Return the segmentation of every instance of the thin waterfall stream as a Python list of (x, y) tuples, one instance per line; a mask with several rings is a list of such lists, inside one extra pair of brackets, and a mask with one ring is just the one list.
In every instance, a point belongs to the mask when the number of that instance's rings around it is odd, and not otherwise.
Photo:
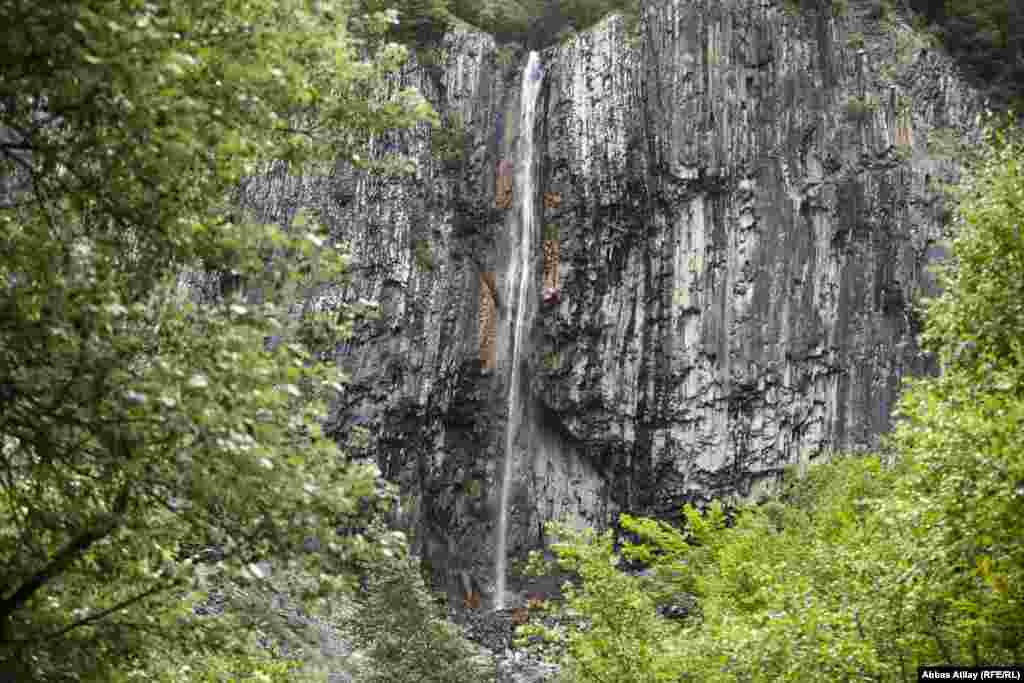
[(532, 280), (531, 266), (533, 255), (535, 177), (534, 172), (534, 124), (536, 105), (542, 81), (539, 53), (531, 51), (523, 73), (520, 103), (521, 115), (518, 148), (518, 166), (515, 177), (514, 194), (520, 220), (518, 249), (512, 248), (507, 288), (508, 292), (506, 299), (515, 311), (512, 333), (511, 364), (508, 386), (508, 411), (495, 559), (495, 574), (496, 584), (495, 609), (505, 608), (508, 521), (513, 459), (513, 445), (522, 420), (522, 408), (520, 398), (520, 365), (523, 351), (522, 344)]

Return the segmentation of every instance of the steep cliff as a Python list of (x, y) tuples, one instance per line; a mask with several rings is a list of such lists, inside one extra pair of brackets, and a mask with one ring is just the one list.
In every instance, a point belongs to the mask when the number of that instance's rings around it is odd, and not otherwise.
[[(452, 32), (427, 64), (408, 66), (396, 88), (415, 84), (434, 102), (447, 124), (376, 141), (375, 154), (403, 154), (417, 166), (413, 177), (375, 178), (343, 166), (299, 178), (281, 166), (246, 186), (247, 201), (283, 223), (305, 205), (352, 247), (355, 279), (346, 287), (317, 297), (377, 301), (382, 315), (359, 326), (352, 344), (332, 351), (353, 380), (336, 409), (330, 429), (378, 464), (408, 494), (397, 520), (415, 531), (417, 547), (439, 576), (489, 577), (505, 458), (510, 456), (509, 551), (513, 556), (542, 539), (542, 522), (559, 517), (599, 526), (618, 508), (671, 515), (682, 502), (733, 493), (748, 495), (790, 463), (804, 463), (832, 451), (871, 448), (888, 426), (902, 378), (934, 369), (916, 345), (913, 302), (933, 287), (925, 266), (940, 256), (945, 210), (941, 184), (956, 181), (958, 170), (947, 149), (972, 139), (977, 103), (946, 57), (925, 45), (901, 20), (879, 16), (876, 3), (850, 1), (844, 14), (800, 12), (766, 0), (668, 0), (647, 9), (635, 36), (615, 17), (542, 50), (543, 80), (535, 120), (536, 196), (516, 198), (521, 77), (527, 54), (476, 32)], [(510, 276), (525, 267), (533, 274), (531, 294), (518, 304), (508, 298)], [(529, 259), (520, 257), (524, 202), (539, 227)], [(525, 327), (521, 378), (509, 377), (516, 319)], [(523, 381), (523, 392), (508, 392), (510, 381)], [(510, 411), (518, 428), (506, 439)]]

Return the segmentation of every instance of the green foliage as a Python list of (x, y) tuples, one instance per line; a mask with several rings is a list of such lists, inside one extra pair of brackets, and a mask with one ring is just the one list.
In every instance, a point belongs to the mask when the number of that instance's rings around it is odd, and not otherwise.
[[(993, 130), (988, 133), (989, 153), (975, 169), (969, 182), (964, 182), (960, 194), (956, 237), (952, 243), (954, 258), (939, 270), (947, 289), (940, 297), (929, 302), (929, 324), (923, 340), (942, 355), (944, 362), (959, 371), (985, 372), (990, 368), (977, 364), (989, 354), (1001, 368), (1017, 362), (1013, 354), (1021, 312), (1016, 302), (1022, 284), (1016, 277), (1022, 267), (1020, 229), (1024, 208), (1019, 204), (1024, 185), (1021, 178), (1022, 146), (1007, 130)], [(959, 353), (960, 347), (971, 346), (971, 353)]]
[(931, 24), (934, 32), (952, 55), (965, 69), (968, 75), (996, 107), (1016, 106), (1019, 112), (1024, 99), (1024, 7), (1021, 3), (1002, 0), (946, 0), (940, 3), (929, 0), (910, 0), (910, 6)]
[(891, 57), (886, 57), (879, 68), (879, 74), (883, 79), (892, 83), (899, 81), (906, 71), (917, 59), (922, 50), (928, 50), (938, 47), (938, 42), (933, 34), (917, 26), (910, 28), (900, 25), (892, 25), (885, 32), (887, 36), (891, 38)]
[(937, 47), (934, 37), (927, 32), (915, 29), (901, 29), (895, 31), (896, 51), (896, 59), (900, 65), (906, 65), (913, 62), (919, 52), (925, 49), (931, 49)]
[(640, 8), (639, 0), (464, 0), (451, 0), (451, 11), (458, 18), (496, 36), (500, 42), (515, 42), (528, 44), (531, 49), (538, 49), (558, 41), (558, 33), (571, 26), (576, 30), (584, 30), (596, 24), (611, 14), (617, 13), (624, 16), (628, 30), (634, 32), (639, 22)]
[(438, 47), (429, 47), (417, 50), (417, 57), (418, 63), (422, 66), (430, 68), (443, 68), (444, 51)]
[(513, 0), (500, 2), (496, 0), (452, 0), (451, 10), (454, 15), (471, 25), (494, 35), (502, 41), (521, 39), (528, 32), (530, 16), (539, 16), (542, 10), (543, 4), (537, 0)]
[(596, 24), (609, 15), (615, 13), (621, 14), (626, 21), (627, 31), (635, 31), (640, 16), (641, 4), (638, 0), (562, 0), (559, 4), (560, 11), (566, 15), (571, 23), (579, 30), (584, 30)]
[(961, 137), (957, 131), (951, 128), (938, 128), (929, 132), (927, 142), (927, 147), (929, 154), (940, 159), (957, 160), (961, 158), (964, 146)]
[(872, 20), (885, 24), (890, 24), (895, 17), (895, 9), (891, 0), (870, 0), (869, 4), (867, 17)]
[(452, 20), (448, 0), (353, 0), (350, 12), (353, 17), (358, 18), (392, 12), (394, 18), (388, 21), (388, 27), (381, 37), (386, 40), (398, 42), (411, 48), (429, 48), (440, 43)]
[(463, 483), (464, 490), (467, 496), (474, 499), (479, 498), (483, 492), (483, 485), (478, 479), (468, 479)]
[[(303, 674), (303, 663), (297, 660), (272, 658), (269, 653), (232, 655), (208, 650), (200, 652), (181, 653), (188, 663), (173, 664), (166, 659), (145, 671), (158, 683), (178, 683), (185, 680), (201, 683), (295, 683), (315, 680)], [(138, 675), (132, 673), (124, 674), (117, 672), (109, 683), (124, 683), (138, 679)]]
[(467, 133), (461, 114), (457, 111), (452, 111), (447, 116), (442, 126), (433, 130), (431, 140), (431, 144), (433, 156), (441, 160), (448, 166), (460, 166), (465, 156)]
[(434, 257), (430, 247), (429, 240), (420, 238), (415, 241), (413, 247), (413, 254), (417, 267), (424, 272), (432, 272), (435, 267)]
[(478, 647), (466, 639), (458, 627), (446, 620), (424, 583), (420, 569), (404, 547), (394, 549), (393, 556), (365, 568), (369, 581), (350, 625), (352, 641), (368, 656), (358, 678), (361, 683), (406, 683), (413, 681), (428, 683), (486, 683), (495, 681), (495, 667)]
[(783, 10), (792, 15), (797, 15), (801, 12), (802, 6), (801, 0), (783, 0)]
[(579, 575), (582, 580), (580, 588), (568, 583), (563, 587), (568, 612), (582, 615), (584, 623), (577, 628), (561, 631), (540, 625), (530, 625), (519, 628), (520, 638), (540, 637), (555, 643), (555, 651), (566, 652), (561, 675), (565, 681), (628, 681), (640, 683), (668, 683), (677, 681), (684, 670), (684, 662), (678, 655), (675, 636), (678, 629), (656, 616), (654, 600), (643, 590), (641, 579), (623, 573), (618, 567), (621, 558), (613, 551), (614, 539), (610, 532), (599, 535), (590, 530), (580, 532), (552, 522), (546, 530), (559, 540), (552, 548), (558, 553), (560, 566)]
[[(0, 214), (0, 553), (6, 583), (0, 599), (0, 659), (30, 680), (114, 680), (126, 669), (157, 672), (164, 666), (149, 653), (188, 653), (248, 651), (248, 640), (225, 620), (195, 620), (190, 606), (203, 595), (193, 582), (197, 570), (183, 544), (221, 547), (229, 577), (256, 559), (295, 555), (308, 535), (332, 540), (336, 524), (376, 498), (375, 468), (351, 464), (318, 426), (343, 377), (315, 359), (319, 344), (347, 336), (353, 310), (289, 310), (295, 296), (343, 282), (348, 256), (315, 227), (298, 220), (287, 232), (249, 220), (229, 201), (240, 181), (274, 158), (294, 164), (340, 158), (371, 169), (360, 156), (371, 137), (437, 117), (414, 89), (385, 100), (381, 83), (402, 64), (406, 51), (393, 45), (358, 45), (345, 30), (348, 3), (321, 0), (315, 13), (304, 0), (243, 0), (231, 3), (176, 2), (3, 3), (0, 7), (4, 77), (0, 86), (0, 178), (5, 179)], [(189, 303), (176, 280), (182, 270), (232, 273), (245, 288), (207, 307)], [(370, 548), (330, 542), (309, 571), (326, 585), (332, 569)], [(356, 21), (365, 41), (388, 30), (387, 16)], [(268, 336), (281, 340), (271, 351), (263, 347)]]
[[(605, 676), (606, 668), (616, 666), (621, 655), (602, 647), (589, 627), (568, 634), (577, 651), (592, 653), (586, 667), (570, 664), (568, 681), (630, 680), (791, 681), (860, 680), (895, 671), (882, 665), (880, 651), (894, 635), (886, 618), (894, 613), (874, 581), (891, 574), (899, 557), (898, 547), (885, 546), (893, 531), (869, 514), (891, 483), (874, 458), (849, 459), (813, 472), (811, 482), (800, 482), (798, 498), (761, 510), (755, 507), (742, 508), (731, 527), (720, 505), (714, 505), (704, 514), (687, 507), (685, 532), (664, 523), (622, 516), (622, 527), (640, 538), (638, 543), (624, 545), (623, 555), (650, 564), (653, 574), (643, 583), (618, 571), (609, 559), (610, 545), (603, 556), (580, 555), (579, 541), (570, 553), (556, 545), (560, 557), (582, 557), (588, 566), (582, 572), (585, 591), (596, 572), (601, 584), (615, 586), (592, 603), (570, 600), (569, 606), (585, 618), (621, 619), (623, 625), (646, 619), (643, 629), (627, 630), (612, 641), (624, 652), (644, 651), (647, 668), (665, 672), (665, 677)], [(642, 613), (625, 605), (651, 606), (671, 602), (680, 595), (695, 595), (703, 615), (674, 626), (651, 611)]]
[(563, 45), (571, 42), (578, 36), (578, 32), (570, 25), (568, 25), (558, 31), (555, 37), (556, 42)]
[(893, 152), (896, 159), (903, 163), (909, 162), (913, 157), (913, 149), (912, 145), (899, 143), (894, 146)]
[(545, 223), (543, 230), (543, 239), (547, 241), (556, 241), (560, 238), (559, 231), (559, 227), (557, 223)]
[(864, 49), (866, 44), (864, 34), (860, 32), (851, 32), (848, 37), (847, 42), (847, 47), (852, 50), (857, 50)]
[(837, 19), (845, 17), (848, 13), (849, 9), (849, 4), (848, 0), (783, 0), (783, 9), (792, 16), (803, 16), (812, 14), (825, 13)]
[(879, 102), (876, 96), (869, 94), (862, 96), (852, 96), (848, 98), (845, 109), (845, 113), (848, 120), (855, 122), (864, 122), (868, 120), (879, 107)]
[(514, 44), (503, 45), (497, 48), (494, 54), (496, 63), (503, 71), (506, 70), (513, 64), (521, 46)]
[(989, 131), (988, 152), (961, 191), (952, 260), (939, 271), (945, 292), (929, 303), (924, 344), (939, 355), (944, 369), (942, 377), (915, 383), (899, 406), (904, 419), (895, 432), (894, 443), (916, 464), (915, 477), (906, 483), (907, 491), (930, 494), (918, 502), (924, 538), (934, 552), (934, 592), (946, 630), (945, 645), (955, 659), (979, 656), (982, 660), (1021, 659), (1024, 625), (1020, 607), (1024, 597), (1024, 516), (1024, 421), (1024, 343), (1020, 330), (1024, 317), (1020, 305), (1024, 275), (1024, 243), (1020, 239), (1024, 218), (1024, 145), (1006, 130)]

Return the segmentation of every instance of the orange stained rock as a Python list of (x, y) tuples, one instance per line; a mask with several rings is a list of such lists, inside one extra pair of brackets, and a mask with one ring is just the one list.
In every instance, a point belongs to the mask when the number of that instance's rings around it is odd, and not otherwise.
[(496, 179), (495, 200), (496, 207), (503, 210), (511, 207), (513, 196), (513, 185), (514, 179), (513, 168), (513, 164), (507, 160), (502, 160), (498, 162)]
[(496, 368), (496, 311), (497, 293), (495, 276), (494, 272), (486, 272), (480, 271), (479, 325), (480, 353), (481, 368), (490, 370)]
[(544, 240), (543, 246), (544, 262), (543, 289), (557, 290), (560, 258), (560, 244), (559, 240)]
[(897, 146), (912, 147), (914, 142), (913, 125), (913, 121), (909, 113), (902, 113), (897, 118), (895, 129), (895, 142)]
[(549, 192), (544, 193), (544, 204), (545, 208), (552, 209), (560, 207), (562, 199), (560, 193)]

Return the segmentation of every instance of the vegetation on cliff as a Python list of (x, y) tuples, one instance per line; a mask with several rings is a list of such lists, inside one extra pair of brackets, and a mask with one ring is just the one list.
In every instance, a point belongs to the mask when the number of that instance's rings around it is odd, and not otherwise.
[[(870, 16), (888, 21), (900, 10), (920, 29), (926, 30), (936, 37), (964, 69), (965, 73), (986, 96), (993, 108), (1003, 109), (1024, 104), (1024, 5), (1003, 0), (946, 0), (940, 3), (929, 0), (869, 0)], [(495, 36), (499, 42), (521, 43), (535, 49), (549, 45), (570, 31), (587, 29), (612, 13), (622, 14), (630, 25), (636, 25), (645, 5), (643, 0), (359, 0), (360, 7), (366, 11), (378, 11), (388, 8), (395, 8), (404, 20), (390, 30), (388, 37), (411, 46), (424, 46), (438, 43), (446, 30), (455, 22), (463, 22)], [(827, 12), (840, 19), (850, 12), (850, 0), (783, 0), (783, 6), (794, 12), (810, 13)]]
[(496, 37), (499, 42), (513, 42), (526, 45), (531, 49), (538, 49), (554, 42), (558, 33), (568, 28), (580, 30), (590, 27), (612, 13), (621, 13), (634, 22), (638, 19), (642, 0), (357, 0), (363, 12), (394, 8), (403, 20), (388, 32), (390, 38), (411, 46), (422, 47), (437, 43), (448, 27), (455, 23), (462, 22)]
[[(778, 499), (726, 513), (718, 503), (703, 513), (687, 506), (681, 527), (623, 514), (620, 521), (629, 541), (617, 548), (613, 534), (580, 533), (554, 525), (560, 564), (578, 574), (581, 583), (568, 589), (566, 605), (583, 626), (561, 628), (525, 627), (522, 636), (543, 637), (547, 650), (562, 654), (566, 682), (754, 681), (917, 680), (917, 666), (928, 664), (986, 665), (1022, 661), (1024, 651), (1024, 306), (1024, 147), (1004, 128), (990, 131), (986, 151), (961, 193), (951, 262), (941, 269), (945, 293), (928, 304), (924, 344), (942, 360), (942, 376), (913, 382), (901, 399), (901, 418), (882, 455), (843, 458), (811, 469), (807, 477), (790, 477)], [(627, 559), (650, 569), (642, 574), (625, 570)], [(699, 608), (667, 609), (695, 598)]]
[(966, 67), (966, 72), (991, 99), (993, 106), (1017, 105), (1018, 111), (1024, 102), (1024, 7), (1021, 3), (1004, 0), (946, 0), (942, 3), (931, 0), (909, 0), (909, 5), (940, 38), (953, 57)]

